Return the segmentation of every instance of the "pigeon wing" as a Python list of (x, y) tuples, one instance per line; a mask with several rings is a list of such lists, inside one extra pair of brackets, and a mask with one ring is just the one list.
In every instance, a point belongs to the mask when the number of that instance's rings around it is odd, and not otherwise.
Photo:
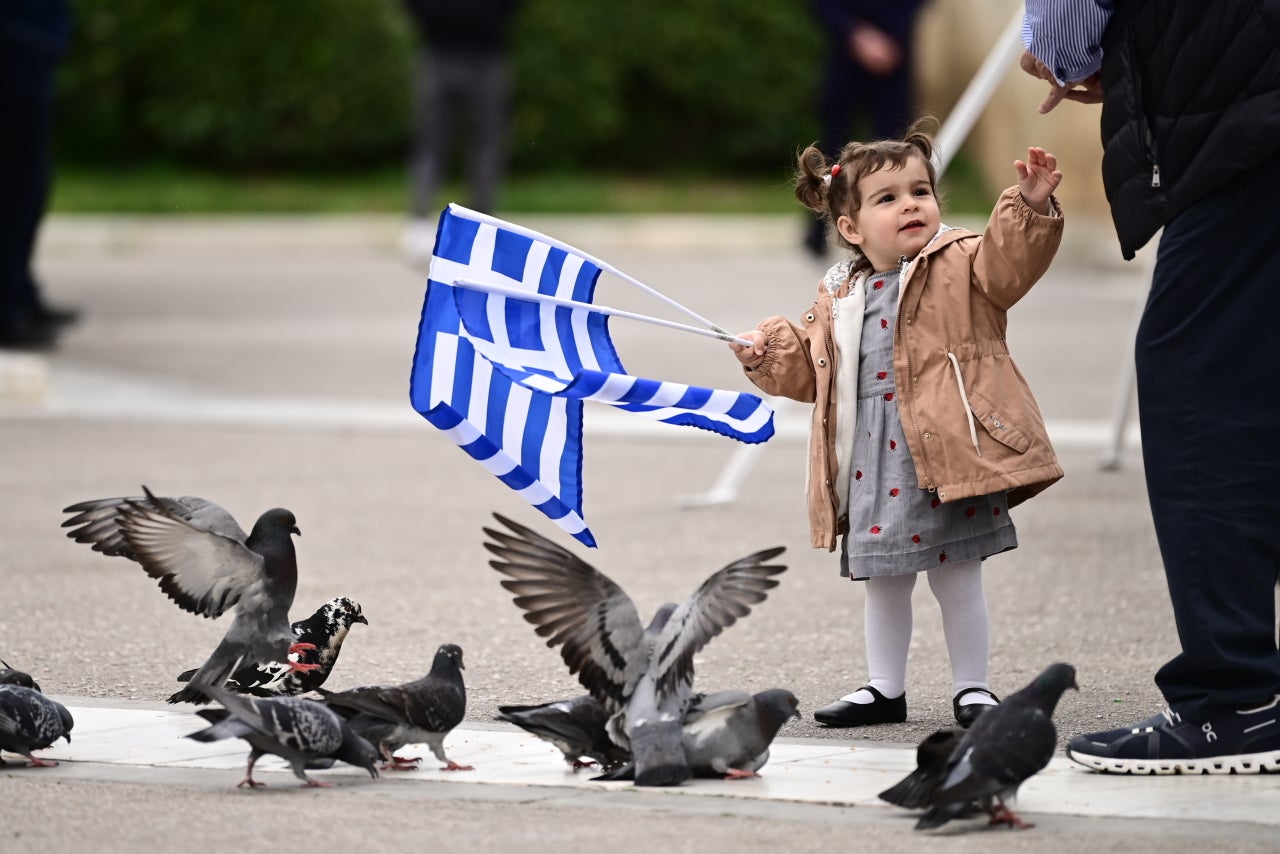
[(265, 588), (265, 563), (263, 557), (249, 549), (242, 540), (201, 527), (152, 503), (134, 502), (121, 516), (119, 527), (126, 544), (148, 575), (157, 580), (164, 593), (184, 610), (211, 618), (219, 616), (245, 598), (264, 602), (270, 598)]
[(509, 577), (500, 583), (515, 596), (514, 601), (549, 647), (561, 646), (562, 658), (586, 690), (611, 713), (620, 709), (647, 664), (643, 655), (643, 628), (633, 601), (615, 582), (561, 546), (498, 514), (493, 515), (513, 533), (484, 528), (485, 533), (493, 540), (484, 546), (500, 559), (489, 562), (493, 568)]
[(91, 543), (94, 550), (110, 556), (122, 556), (134, 560), (138, 559), (124, 537), (120, 525), (123, 517), (139, 506), (181, 518), (197, 528), (225, 536), (242, 543), (247, 539), (247, 535), (231, 514), (215, 503), (195, 496), (185, 496), (176, 498), (155, 496), (144, 486), (144, 497), (119, 497), (81, 502), (65, 508), (63, 512), (77, 514), (62, 523), (62, 527), (74, 528), (66, 535), (79, 543)]
[(998, 781), (1005, 786), (1017, 786), (1047, 766), (1057, 748), (1057, 730), (1048, 714), (1034, 707), (1011, 707), (1000, 732), (992, 733), (978, 742), (970, 761), (976, 774), (983, 778)]
[(767, 563), (785, 551), (785, 547), (774, 547), (739, 559), (708, 577), (689, 599), (678, 606), (660, 633), (655, 648), (656, 654), (649, 664), (649, 675), (657, 681), (660, 695), (665, 696), (692, 691), (693, 658), (711, 639), (752, 611), (750, 607), (766, 600), (769, 590), (779, 583), (773, 576), (785, 572), (786, 566)]

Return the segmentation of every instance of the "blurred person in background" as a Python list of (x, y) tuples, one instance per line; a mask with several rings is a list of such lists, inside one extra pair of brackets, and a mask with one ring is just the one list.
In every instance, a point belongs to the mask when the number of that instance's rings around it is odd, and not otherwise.
[(38, 230), (47, 206), (52, 177), (51, 147), (56, 66), (69, 41), (72, 22), (68, 0), (0, 0), (0, 239), (0, 348), (30, 350), (53, 348), (60, 328), (76, 319), (76, 311), (54, 308), (44, 301), (32, 266)]
[[(813, 13), (828, 42), (828, 53), (821, 79), (819, 98), (820, 148), (829, 158), (835, 156), (848, 138), (897, 139), (911, 122), (914, 108), (912, 43), (915, 21), (926, 0), (810, 0)], [(812, 218), (804, 236), (804, 245), (815, 257), (823, 257), (828, 249), (826, 223), (820, 218)], [(866, 119), (866, 132), (853, 133), (857, 119)]]
[(429, 263), (435, 239), (437, 194), (443, 179), (461, 105), (465, 105), (469, 132), (465, 149), (469, 195), (464, 204), (478, 211), (492, 213), (504, 174), (510, 109), (511, 75), (509, 57), (510, 34), (521, 0), (402, 0), (419, 37), (419, 57), (415, 75), (414, 138), (410, 164), (411, 218), (402, 237), (402, 246), (414, 262)]

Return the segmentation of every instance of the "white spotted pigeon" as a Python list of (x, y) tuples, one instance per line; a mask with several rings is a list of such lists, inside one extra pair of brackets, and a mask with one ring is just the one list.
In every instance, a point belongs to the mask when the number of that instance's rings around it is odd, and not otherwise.
[[(263, 697), (299, 695), (316, 689), (323, 685), (331, 673), (347, 635), (354, 623), (368, 624), (359, 604), (346, 597), (337, 597), (325, 603), (311, 617), (292, 623), (296, 643), (315, 646), (294, 654), (298, 663), (316, 665), (315, 669), (296, 670), (290, 662), (266, 661), (243, 666), (236, 670), (224, 686), (239, 693)], [(177, 677), (178, 682), (189, 682), (196, 670), (188, 670)]]
[[(235, 607), (234, 618), (220, 643), (192, 677), (188, 686), (169, 697), (167, 702), (207, 702), (203, 686), (221, 687), (242, 662), (287, 661), (289, 653), (309, 648), (297, 642), (288, 617), (297, 584), (297, 561), (291, 534), (300, 534), (293, 512), (278, 508), (263, 512), (248, 535), (225, 509), (205, 499), (194, 497), (156, 497), (144, 486), (145, 497), (124, 497), (86, 501), (65, 508), (64, 512), (76, 514), (62, 525), (75, 528), (67, 536), (107, 555), (125, 557), (138, 562), (168, 597), (185, 610), (212, 619)], [(293, 670), (315, 669), (318, 665), (292, 663)]]
[(1075, 668), (1068, 664), (1058, 663), (1050, 666), (1025, 687), (980, 716), (959, 740), (946, 761), (944, 777), (923, 799), (928, 808), (915, 825), (916, 829), (932, 829), (971, 812), (975, 802), (989, 814), (992, 824), (1002, 823), (1018, 827), (1031, 827), (1011, 810), (1009, 805), (1021, 784), (1047, 766), (1057, 749), (1057, 730), (1051, 718), (1066, 688), (1077, 688)]
[(223, 705), (224, 709), (201, 709), (196, 713), (212, 725), (185, 736), (194, 740), (207, 743), (229, 738), (241, 738), (251, 746), (245, 777), (236, 786), (258, 788), (267, 784), (253, 779), (254, 764), (265, 754), (280, 756), (290, 764), (293, 774), (307, 787), (331, 787), (329, 783), (311, 779), (306, 773), (307, 768), (327, 767), (340, 760), (364, 769), (373, 777), (377, 777), (377, 751), (369, 742), (354, 732), (339, 716), (319, 702), (296, 697), (258, 698), (244, 697), (223, 689), (207, 686), (207, 694)]
[[(74, 721), (69, 711), (61, 704), (48, 698), (34, 688), (13, 684), (0, 684), (0, 751), (10, 751), (24, 756), (32, 767), (55, 767), (57, 762), (38, 758), (32, 755), (32, 751), (48, 748), (59, 738), (65, 738), (69, 742)], [(7, 764), (0, 758), (0, 765)]]
[(436, 758), (445, 764), (442, 770), (473, 770), (471, 766), (460, 765), (447, 757), (443, 747), (444, 738), (465, 718), (466, 694), (461, 672), (464, 668), (462, 650), (456, 644), (443, 644), (436, 652), (430, 672), (419, 680), (392, 687), (369, 686), (338, 692), (318, 689), (326, 703), (347, 717), (352, 728), (376, 745), (386, 764), (383, 770), (411, 770), (421, 757), (396, 757), (394, 752), (407, 744), (426, 743)]
[[(500, 705), (498, 719), (509, 722), (554, 745), (561, 751), (567, 764), (575, 770), (597, 764), (606, 769), (615, 768), (630, 760), (630, 753), (613, 742), (607, 733), (606, 726), (609, 716), (602, 705), (590, 695), (581, 695), (570, 699), (536, 705)], [(584, 756), (595, 761), (582, 761)]]
[(484, 528), (491, 541), (484, 546), (499, 558), (489, 564), (508, 578), (501, 582), (549, 647), (562, 646), (562, 658), (584, 687), (610, 713), (609, 733), (616, 743), (631, 750), (636, 767), (635, 783), (642, 786), (676, 785), (691, 777), (682, 746), (681, 722), (693, 697), (694, 655), (711, 640), (765, 599), (785, 566), (767, 563), (785, 550), (779, 546), (740, 559), (713, 574), (683, 603), (663, 605), (645, 629), (633, 601), (616, 583), (562, 547), (499, 514), (493, 514), (511, 533)]

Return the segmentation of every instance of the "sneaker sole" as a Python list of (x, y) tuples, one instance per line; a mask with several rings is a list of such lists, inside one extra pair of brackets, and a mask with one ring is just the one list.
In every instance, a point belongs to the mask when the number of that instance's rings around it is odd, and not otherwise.
[(1199, 759), (1157, 760), (1115, 759), (1074, 752), (1068, 747), (1065, 754), (1073, 761), (1102, 773), (1139, 775), (1212, 774), (1224, 775), (1233, 774), (1254, 774), (1280, 772), (1280, 750), (1253, 754), (1245, 754)]

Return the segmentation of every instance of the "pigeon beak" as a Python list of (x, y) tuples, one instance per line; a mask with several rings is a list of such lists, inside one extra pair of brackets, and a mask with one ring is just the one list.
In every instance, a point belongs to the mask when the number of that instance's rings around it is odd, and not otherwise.
[(353, 622), (361, 623), (367, 625), (369, 624), (367, 619), (361, 614), (353, 618)]
[(290, 531), (293, 535), (301, 536), (301, 533), (298, 527), (296, 526), (291, 526)]

